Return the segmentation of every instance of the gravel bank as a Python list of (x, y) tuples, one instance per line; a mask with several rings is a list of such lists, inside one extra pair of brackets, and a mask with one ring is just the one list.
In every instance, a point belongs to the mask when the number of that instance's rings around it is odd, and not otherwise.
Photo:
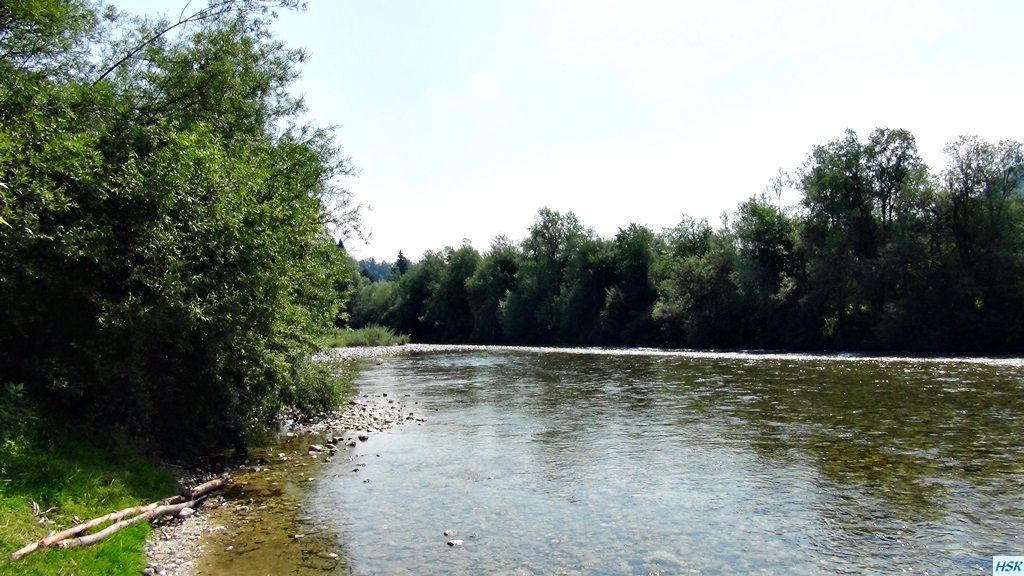
[(348, 347), (331, 349), (329, 353), (341, 358), (360, 359), (371, 359), (410, 354), (425, 353), (458, 352), (463, 351), (508, 349), (508, 347), (469, 345), (425, 344), (405, 344), (407, 345), (367, 347)]
[(206, 514), (201, 511), (185, 519), (173, 518), (159, 521), (155, 524), (145, 547), (148, 564), (143, 575), (180, 575), (189, 574), (196, 560), (202, 552), (202, 547), (198, 544), (201, 537), (215, 530)]

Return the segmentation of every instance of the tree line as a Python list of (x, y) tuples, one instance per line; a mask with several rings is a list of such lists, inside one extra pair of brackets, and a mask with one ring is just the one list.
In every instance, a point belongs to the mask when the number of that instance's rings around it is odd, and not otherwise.
[[(984, 353), (1010, 354), (1024, 352), (1024, 157), (1019, 141), (988, 142), (973, 136), (961, 137), (944, 148), (945, 164), (935, 172), (920, 159), (913, 134), (901, 129), (876, 129), (863, 141), (852, 131), (812, 149), (807, 160), (792, 176), (780, 175), (763, 191), (744, 202), (715, 229), (706, 220), (683, 217), (675, 227), (658, 231), (633, 223), (606, 240), (580, 223), (575, 215), (541, 208), (526, 237), (517, 243), (500, 236), (483, 255), (469, 245), (426, 252), (420, 260), (392, 272), (389, 280), (352, 279), (346, 322), (353, 327), (379, 323), (410, 335), (416, 341), (584, 346), (623, 346)], [(791, 187), (801, 194), (798, 205), (782, 206), (781, 190)]]
[(139, 18), (89, 0), (30, 0), (0, 3), (0, 403), (0, 428), (7, 432), (35, 406), (50, 417), (124, 428), (153, 436), (172, 451), (204, 450), (210, 443), (244, 444), (248, 430), (271, 420), (287, 405), (315, 411), (338, 403), (338, 381), (325, 365), (312, 361), (318, 334), (331, 324), (345, 295), (337, 289), (354, 270), (333, 239), (358, 225), (358, 210), (337, 180), (352, 171), (330, 131), (301, 122), (302, 101), (288, 93), (305, 53), (285, 47), (272, 33), (273, 9), (297, 9), (298, 1), (218, 0), (176, 20)]

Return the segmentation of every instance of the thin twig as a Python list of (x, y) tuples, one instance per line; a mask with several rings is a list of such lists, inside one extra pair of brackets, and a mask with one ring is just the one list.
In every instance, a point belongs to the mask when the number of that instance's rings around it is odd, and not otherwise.
[(92, 82), (92, 85), (96, 85), (123, 64), (132, 58), (147, 46), (174, 29), (189, 23), (203, 20), (226, 13), (235, 0), (222, 0), (224, 1), (209, 6), (184, 19), (180, 18), (177, 22), (161, 30), (132, 49), (123, 57), (105, 70), (97, 79)]

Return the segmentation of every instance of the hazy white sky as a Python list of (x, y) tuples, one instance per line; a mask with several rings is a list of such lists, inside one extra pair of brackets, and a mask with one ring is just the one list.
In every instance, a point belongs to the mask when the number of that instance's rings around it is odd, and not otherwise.
[[(780, 168), (791, 171), (804, 162), (813, 145), (838, 138), (850, 127), (864, 139), (875, 127), (906, 128), (916, 135), (920, 152), (933, 168), (942, 165), (941, 147), (963, 133), (990, 139), (1024, 139), (1024, 2), (859, 0), (855, 2), (814, 1), (474, 0), (311, 0), (307, 12), (283, 14), (275, 28), (286, 43), (311, 53), (295, 91), (305, 94), (311, 123), (338, 126), (337, 138), (362, 174), (343, 183), (365, 207), (364, 225), (371, 234), (368, 245), (354, 239), (345, 243), (356, 257), (393, 261), (399, 250), (415, 261), (426, 251), (459, 246), (465, 238), (483, 252), (497, 234), (521, 240), (541, 207), (575, 212), (582, 224), (609, 238), (632, 222), (659, 229), (676, 225), (684, 215), (707, 218), (717, 227), (719, 215), (761, 191)], [(186, 0), (110, 0), (131, 12), (179, 13)]]

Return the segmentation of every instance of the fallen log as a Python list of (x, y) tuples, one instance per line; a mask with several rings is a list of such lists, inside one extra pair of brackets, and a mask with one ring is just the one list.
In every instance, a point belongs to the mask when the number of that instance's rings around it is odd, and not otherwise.
[[(10, 559), (18, 559), (41, 547), (48, 547), (56, 544), (60, 547), (77, 546), (98, 540), (144, 518), (152, 518), (180, 511), (184, 507), (199, 501), (209, 494), (226, 486), (230, 481), (230, 477), (226, 476), (209, 481), (186, 491), (180, 495), (171, 497), (145, 505), (136, 506), (113, 512), (50, 535), (40, 540), (29, 544), (11, 554)], [(109, 521), (115, 524), (95, 534), (75, 539), (75, 544), (63, 545), (69, 538)], [(90, 540), (81, 541), (100, 534), (104, 535)], [(122, 519), (131, 516), (129, 520), (121, 522)], [(114, 526), (120, 526), (113, 530)]]
[(16, 551), (9, 556), (13, 561), (35, 550), (39, 547), (39, 542), (37, 541), (31, 543), (20, 549)]
[(230, 476), (222, 476), (222, 477), (214, 479), (188, 490), (184, 491), (181, 495), (182, 499), (192, 500), (220, 489), (226, 486), (230, 481)]
[(99, 525), (109, 521), (116, 522), (125, 517), (149, 511), (156, 508), (158, 504), (154, 503), (143, 506), (138, 506), (111, 513), (101, 517), (93, 519), (62, 531), (52, 534), (40, 540), (37, 544), (41, 547), (45, 547), (50, 546), (67, 538), (86, 531)]
[(194, 507), (206, 497), (186, 502), (170, 505), (159, 506), (146, 512), (118, 522), (98, 532), (85, 536), (63, 540), (57, 543), (57, 547), (62, 548), (68, 548), (92, 543), (102, 539), (130, 525), (142, 520), (151, 519), (160, 516), (170, 514), (176, 514), (186, 507)]
[(161, 505), (179, 503), (185, 499), (181, 496), (176, 496), (146, 505), (137, 506), (113, 512), (52, 534), (38, 541), (29, 544), (10, 555), (10, 559), (17, 559), (33, 551), (39, 547), (48, 547), (65, 539), (88, 530), (109, 521), (116, 522), (127, 516), (132, 516), (150, 511)]

